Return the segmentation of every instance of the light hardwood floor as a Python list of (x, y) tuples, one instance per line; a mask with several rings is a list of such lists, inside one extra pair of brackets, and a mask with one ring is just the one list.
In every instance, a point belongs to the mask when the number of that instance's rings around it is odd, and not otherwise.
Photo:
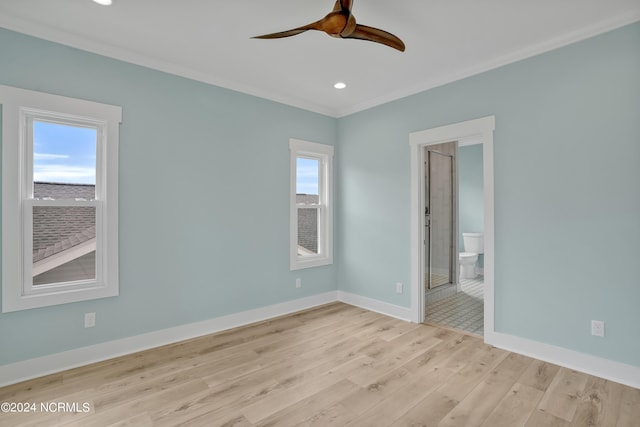
[(279, 426), (483, 426), (494, 427), (589, 426), (636, 427), (640, 425), (640, 390), (485, 345), (478, 337), (427, 325), (412, 324), (340, 303), (335, 303), (284, 317), (55, 374), (0, 389), (0, 401), (31, 403), (54, 402), (88, 404), (89, 411), (48, 413), (38, 410), (32, 413), (0, 413), (0, 426)]

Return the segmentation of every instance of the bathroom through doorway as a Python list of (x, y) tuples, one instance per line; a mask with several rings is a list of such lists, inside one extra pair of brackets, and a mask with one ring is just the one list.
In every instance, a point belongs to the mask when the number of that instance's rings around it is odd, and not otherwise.
[[(436, 323), (486, 337), (493, 333), (493, 169), (492, 161), (494, 117), (487, 117), (410, 134), (412, 166), (412, 233), (416, 233), (412, 239), (412, 310), (417, 321), (428, 323)], [(471, 208), (476, 212), (470, 215), (467, 206), (468, 190), (472, 190), (472, 196), (481, 203)], [(471, 182), (476, 188), (471, 188), (463, 181), (468, 181), (467, 172), (472, 172)], [(469, 159), (475, 162), (475, 167), (468, 168)], [(465, 253), (465, 245), (470, 250)]]
[[(432, 213), (425, 218), (426, 253), (429, 260), (426, 269), (428, 285), (425, 290), (425, 322), (454, 328), (478, 335), (484, 335), (484, 325), (483, 235), (483, 197), (482, 146), (472, 139), (465, 139), (454, 142), (425, 146), (425, 188), (427, 192), (425, 199), (426, 212)], [(447, 280), (443, 263), (445, 257), (448, 263), (447, 268), (451, 273)], [(444, 161), (442, 151), (447, 154)]]

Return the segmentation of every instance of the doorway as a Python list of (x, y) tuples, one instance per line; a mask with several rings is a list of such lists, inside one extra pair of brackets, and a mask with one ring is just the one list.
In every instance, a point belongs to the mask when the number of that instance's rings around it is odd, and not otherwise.
[[(492, 116), (412, 133), (410, 135), (411, 165), (411, 302), (412, 320), (418, 323), (423, 323), (425, 319), (425, 296), (426, 292), (425, 279), (425, 246), (424, 237), (425, 221), (425, 196), (426, 192), (425, 181), (425, 147), (437, 144), (464, 139), (475, 138), (482, 147), (483, 158), (484, 242), (484, 285), (483, 302), (484, 338), (486, 342), (490, 342), (494, 336), (494, 280), (493, 189), (493, 133), (495, 126), (495, 118)], [(455, 279), (457, 276), (457, 255), (455, 261)]]
[[(450, 216), (450, 220), (430, 221), (426, 218), (425, 237), (444, 239), (442, 234), (451, 247), (448, 247), (451, 275), (450, 282), (425, 289), (425, 323), (437, 324), (465, 331), (477, 335), (484, 335), (484, 284), (482, 272), (482, 249), (480, 244), (483, 234), (483, 204), (482, 145), (475, 139), (462, 139), (454, 143), (431, 145), (426, 146), (426, 186), (429, 196), (425, 196), (425, 203), (433, 214), (445, 212)], [(444, 146), (450, 146), (447, 152), (451, 153), (451, 170), (447, 169), (448, 163), (433, 171), (439, 156), (434, 156), (434, 150)], [(431, 265), (438, 254), (437, 243), (431, 242), (430, 247), (425, 247), (425, 254), (431, 252)], [(434, 189), (448, 193), (446, 198), (434, 196)], [(464, 265), (459, 264), (459, 254), (465, 261)], [(434, 269), (428, 269), (428, 274), (434, 275)], [(442, 276), (436, 272), (435, 279)], [(459, 266), (459, 274), (455, 273)]]

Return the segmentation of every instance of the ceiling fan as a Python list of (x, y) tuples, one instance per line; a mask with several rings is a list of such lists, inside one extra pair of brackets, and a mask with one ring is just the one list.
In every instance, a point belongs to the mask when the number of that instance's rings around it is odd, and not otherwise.
[(261, 39), (273, 39), (293, 36), (304, 32), (308, 30), (315, 30), (322, 31), (333, 37), (340, 38), (348, 38), (364, 40), (380, 43), (404, 52), (405, 46), (401, 39), (390, 33), (379, 29), (363, 25), (357, 24), (355, 18), (351, 12), (353, 0), (337, 0), (332, 11), (322, 19), (304, 26), (281, 32), (251, 37)]

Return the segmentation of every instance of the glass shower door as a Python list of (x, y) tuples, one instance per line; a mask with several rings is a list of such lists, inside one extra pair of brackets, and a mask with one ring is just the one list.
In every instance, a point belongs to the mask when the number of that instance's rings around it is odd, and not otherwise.
[(446, 284), (453, 283), (453, 229), (454, 225), (453, 216), (454, 212), (453, 205), (453, 157), (436, 151), (427, 151), (427, 191), (425, 217), (426, 237), (425, 241), (427, 288), (432, 289)]

